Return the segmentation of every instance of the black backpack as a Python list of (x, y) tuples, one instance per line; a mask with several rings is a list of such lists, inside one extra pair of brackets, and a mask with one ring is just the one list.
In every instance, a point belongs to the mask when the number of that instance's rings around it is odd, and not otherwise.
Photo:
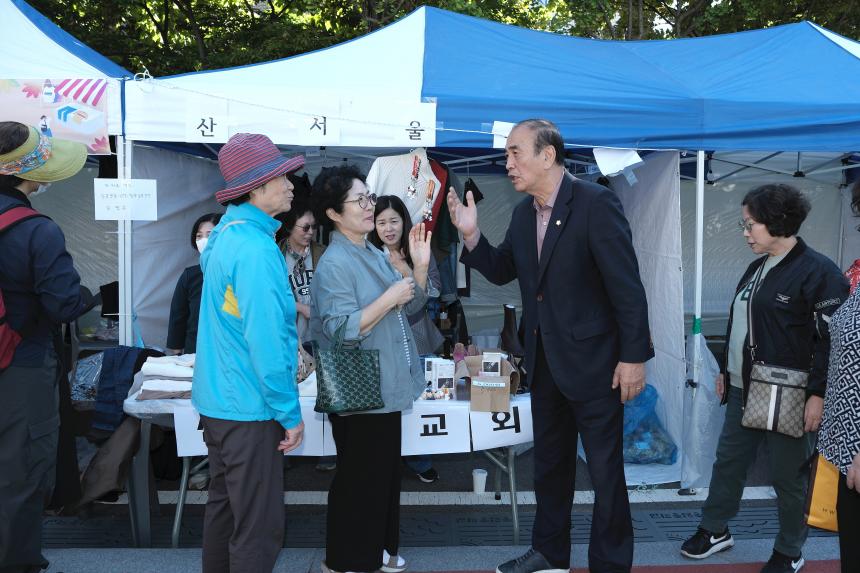
[[(6, 320), (6, 309), (3, 297), (2, 289), (0, 289), (0, 372), (6, 369), (11, 362), (17, 346), (21, 340), (21, 335), (12, 329)], [(0, 235), (7, 230), (19, 222), (36, 217), (43, 217), (46, 216), (26, 206), (13, 206), (0, 214)]]

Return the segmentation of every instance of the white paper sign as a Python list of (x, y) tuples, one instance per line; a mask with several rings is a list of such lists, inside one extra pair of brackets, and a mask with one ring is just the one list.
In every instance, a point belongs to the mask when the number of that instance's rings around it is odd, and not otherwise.
[(596, 162), (600, 170), (604, 175), (609, 176), (628, 171), (643, 163), (642, 159), (635, 150), (629, 149), (594, 148), (593, 151)]
[(212, 143), (226, 143), (229, 137), (228, 127), (230, 122), (229, 109), (229, 102), (225, 99), (205, 97), (201, 96), (197, 98), (191, 98), (186, 102), (185, 125), (185, 142)]
[(493, 148), (505, 149), (507, 138), (509, 135), (515, 124), (515, 123), (495, 121), (492, 126), (493, 142)]
[(193, 408), (176, 408), (174, 411), (174, 422), (176, 437), (177, 451), (178, 457), (203, 456), (208, 455), (208, 450), (203, 437), (203, 432), (198, 412)]
[(470, 451), (469, 416), (468, 417), (469, 405), (466, 401), (419, 401), (413, 403), (413, 408), (402, 413), (402, 436), (401, 451), (402, 455), (432, 454), (466, 452)]
[(96, 178), (94, 183), (95, 220), (124, 220), (153, 221), (157, 220), (157, 180), (143, 179), (102, 179)]
[(521, 397), (512, 397), (509, 412), (470, 412), (470, 419), (473, 450), (477, 451), (499, 447), (531, 442), (533, 441), (533, 432), (530, 399)]

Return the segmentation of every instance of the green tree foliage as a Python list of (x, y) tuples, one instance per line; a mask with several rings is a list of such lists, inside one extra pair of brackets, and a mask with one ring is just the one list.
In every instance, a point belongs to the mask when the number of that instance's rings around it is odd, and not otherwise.
[[(380, 29), (425, 3), (412, 0), (31, 0), (32, 5), (68, 32), (134, 73), (146, 69), (155, 76), (242, 65), (287, 57), (338, 43)], [(614, 0), (428, 0), (425, 4), (477, 17), (550, 32), (602, 39), (626, 40), (698, 36), (760, 28), (807, 19), (854, 39), (860, 34), (860, 3), (850, 0)]]

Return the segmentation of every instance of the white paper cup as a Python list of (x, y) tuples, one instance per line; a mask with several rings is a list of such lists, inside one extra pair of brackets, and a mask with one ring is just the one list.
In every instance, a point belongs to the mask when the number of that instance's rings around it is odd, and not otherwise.
[(483, 469), (473, 469), (472, 476), (473, 474), (473, 491), (477, 494), (481, 494), (485, 492), (486, 483), (487, 477), (487, 471)]

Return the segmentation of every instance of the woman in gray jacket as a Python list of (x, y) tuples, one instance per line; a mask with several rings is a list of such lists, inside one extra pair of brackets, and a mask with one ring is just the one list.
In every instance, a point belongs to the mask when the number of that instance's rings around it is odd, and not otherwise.
[(330, 487), (328, 502), (326, 555), (323, 572), (366, 572), (380, 570), (395, 573), (405, 570), (407, 564), (398, 554), (399, 530), (401, 411), (409, 409), (425, 385), (419, 357), (407, 317), (423, 308), (426, 302), (427, 271), (430, 258), (430, 234), (420, 224), (410, 232), (410, 251), (414, 267), (412, 277), (403, 278), (383, 254), (366, 240), (366, 235), (374, 230), (374, 206), (376, 199), (365, 186), (365, 177), (356, 167), (344, 165), (325, 170), (313, 181), (312, 204), (317, 220), (333, 230), (328, 248), (321, 258), (311, 286), (311, 330), (322, 348), (331, 344), (339, 327), (346, 323), (344, 341), (360, 342), (361, 348), (379, 350), (383, 408), (371, 411), (329, 416), (337, 452), (337, 471)]

